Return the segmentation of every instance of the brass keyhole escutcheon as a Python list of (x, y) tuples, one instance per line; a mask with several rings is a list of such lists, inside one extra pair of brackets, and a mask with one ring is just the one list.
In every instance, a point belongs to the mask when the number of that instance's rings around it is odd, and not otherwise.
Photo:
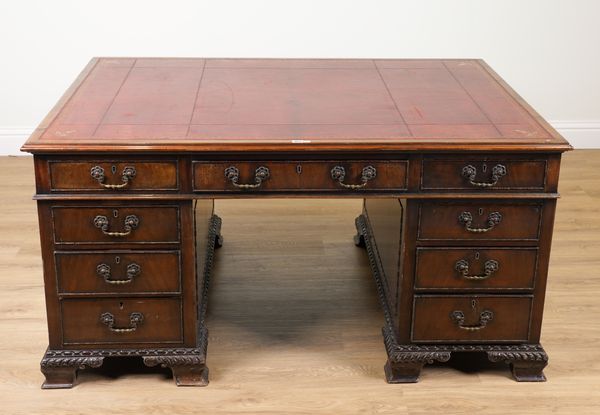
[(115, 256), (115, 264), (120, 264), (121, 260), (120, 256)]
[(481, 253), (477, 252), (475, 254), (475, 259), (478, 260), (479, 260), (480, 256), (480, 254)]
[(116, 218), (119, 216), (119, 213), (117, 209), (114, 209), (113, 212), (113, 217)]
[(478, 211), (478, 213), (480, 216), (483, 215), (483, 208), (479, 208)]
[(482, 171), (485, 173), (487, 170), (487, 164), (484, 163), (482, 166)]
[(302, 165), (298, 164), (296, 167), (296, 170), (297, 174), (301, 174), (302, 172)]

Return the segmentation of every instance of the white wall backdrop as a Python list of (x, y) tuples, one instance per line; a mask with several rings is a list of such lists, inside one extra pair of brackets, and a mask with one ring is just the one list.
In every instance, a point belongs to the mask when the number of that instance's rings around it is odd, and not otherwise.
[(17, 154), (19, 147), (92, 56), (198, 56), (221, 57), (341, 57), (371, 58), (418, 57), (482, 57), (577, 147), (600, 147), (600, 1), (594, 0), (410, 0), (238, 0), (166, 0), (162, 1), (134, 0), (71, 1), (67, 0), (1, 0), (0, 5), (0, 154)]

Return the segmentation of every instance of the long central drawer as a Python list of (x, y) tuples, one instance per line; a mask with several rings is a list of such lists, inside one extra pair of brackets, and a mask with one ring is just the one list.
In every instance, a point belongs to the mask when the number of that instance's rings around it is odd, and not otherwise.
[(408, 160), (388, 161), (377, 160), (339, 161), (233, 161), (212, 162), (198, 161), (193, 163), (193, 191), (198, 192), (251, 192), (324, 191), (332, 190), (349, 191), (403, 191), (407, 189), (407, 176)]

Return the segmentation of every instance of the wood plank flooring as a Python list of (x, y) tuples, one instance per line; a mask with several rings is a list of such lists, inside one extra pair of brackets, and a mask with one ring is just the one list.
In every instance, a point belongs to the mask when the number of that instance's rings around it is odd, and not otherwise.
[(352, 244), (354, 218), (360, 211), (361, 200), (278, 199), (217, 201), (216, 208), (223, 221), (224, 247), (218, 251), (207, 322), (210, 332), (208, 359), (211, 381), (207, 388), (176, 388), (167, 370), (145, 367), (136, 358), (107, 361), (102, 369), (81, 371), (80, 384), (73, 389), (42, 391), (39, 363), (47, 344), (42, 275), (35, 203), (31, 199), (34, 189), (32, 159), (25, 157), (0, 159), (0, 414), (255, 414), (449, 414), (593, 414), (600, 411), (600, 151), (576, 151), (565, 155), (560, 184), (562, 197), (558, 205), (542, 340), (550, 358), (546, 383), (530, 384), (511, 381), (507, 365), (488, 363), (484, 358), (470, 363), (461, 355), (448, 363), (425, 367), (419, 384), (389, 385), (384, 382), (383, 367), (386, 358), (381, 335), (382, 318), (365, 252)]

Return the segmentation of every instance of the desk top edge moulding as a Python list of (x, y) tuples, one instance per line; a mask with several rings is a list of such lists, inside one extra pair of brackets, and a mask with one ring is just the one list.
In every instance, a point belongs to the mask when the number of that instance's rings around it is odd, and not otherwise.
[(383, 338), (388, 359), (382, 372), (389, 383), (417, 382), (424, 364), (448, 361), (454, 352), (485, 353), (490, 361), (509, 363), (516, 381), (543, 381), (548, 358), (540, 343), (543, 312), (562, 153), (572, 146), (480, 59), (264, 59), (142, 58), (93, 58), (21, 149), (33, 153), (49, 343), (41, 362), (45, 388), (70, 388), (76, 383), (78, 370), (102, 366), (105, 357), (141, 357), (145, 365), (170, 367), (177, 385), (207, 386), (208, 329), (205, 320), (212, 267), (223, 241), (220, 218), (214, 213), (214, 198), (308, 197), (363, 198), (363, 210), (356, 220), (355, 245), (365, 248), (384, 316)]
[(461, 151), (486, 150), (491, 146), (507, 151), (564, 151), (572, 149), (566, 141), (481, 59), (251, 59), (155, 58), (93, 58), (21, 149), (32, 153), (69, 151), (96, 152), (119, 150), (141, 152), (164, 151), (180, 152), (207, 151), (343, 151), (349, 149), (411, 151)]

